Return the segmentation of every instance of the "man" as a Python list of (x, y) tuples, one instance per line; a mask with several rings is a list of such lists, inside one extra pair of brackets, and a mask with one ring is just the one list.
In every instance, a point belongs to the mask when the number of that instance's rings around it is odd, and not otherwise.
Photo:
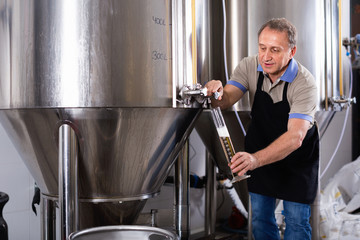
[(310, 206), (316, 196), (318, 180), (319, 150), (319, 141), (317, 128), (314, 119), (316, 109), (317, 91), (314, 78), (309, 71), (293, 58), (296, 52), (296, 28), (285, 18), (270, 20), (262, 26), (258, 33), (258, 55), (245, 58), (239, 63), (230, 80), (224, 88), (220, 81), (214, 80), (207, 82), (208, 95), (219, 92), (220, 97), (212, 102), (213, 106), (220, 106), (223, 110), (236, 103), (248, 90), (250, 95), (251, 111), (251, 123), (245, 138), (245, 152), (239, 152), (232, 158), (230, 166), (233, 172), (242, 175), (247, 172), (252, 176), (247, 180), (252, 209), (252, 222), (253, 234), (256, 240), (280, 239), (279, 233), (274, 214), (276, 199), (284, 199), (285, 233), (284, 239), (311, 239), (311, 229), (309, 221), (311, 211)]

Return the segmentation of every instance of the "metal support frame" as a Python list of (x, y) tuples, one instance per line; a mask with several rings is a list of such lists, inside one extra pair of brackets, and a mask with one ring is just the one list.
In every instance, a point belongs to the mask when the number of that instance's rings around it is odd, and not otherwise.
[(59, 127), (59, 198), (59, 204), (61, 220), (61, 229), (60, 227), (61, 235), (61, 240), (66, 239), (71, 233), (79, 230), (79, 211), (78, 204), (79, 206), (78, 193), (78, 147), (77, 140), (75, 132), (70, 125), (64, 124)]
[(252, 213), (251, 198), (250, 194), (249, 193), (248, 208), (248, 232), (247, 236), (248, 240), (252, 240), (253, 239), (252, 230)]
[(189, 239), (190, 233), (190, 227), (189, 229), (190, 221), (190, 217), (189, 194), (190, 183), (189, 168), (189, 139), (185, 143), (181, 153), (180, 153), (175, 166), (175, 224), (176, 232), (180, 239)]
[(42, 196), (41, 207), (41, 213), (42, 217), (41, 226), (41, 232), (42, 234), (41, 239), (44, 240), (56, 240), (56, 202), (46, 197)]
[(215, 233), (216, 221), (216, 184), (215, 186), (216, 178), (216, 169), (210, 154), (207, 150), (206, 152), (206, 186), (205, 207), (205, 233), (207, 236), (211, 236)]
[[(320, 168), (319, 166), (318, 173), (318, 184), (317, 195), (314, 201), (311, 205), (311, 212), (310, 223), (312, 230), (312, 240), (320, 239), (320, 227), (319, 229), (320, 223), (320, 205), (321, 195), (320, 191), (321, 187), (320, 176)], [(319, 151), (319, 159), (321, 159), (321, 151)], [(321, 148), (321, 140), (320, 142), (320, 150)], [(320, 134), (319, 131), (318, 134)]]

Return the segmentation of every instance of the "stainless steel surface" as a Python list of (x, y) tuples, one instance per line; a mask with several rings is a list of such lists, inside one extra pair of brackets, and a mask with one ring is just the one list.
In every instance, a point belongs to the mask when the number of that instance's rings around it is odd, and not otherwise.
[(249, 208), (248, 214), (249, 212), (248, 219), (248, 231), (247, 235), (249, 240), (253, 240), (254, 238), (253, 239), (252, 228), (252, 212), (251, 201), (251, 197), (252, 196), (248, 195), (248, 210)]
[[(176, 157), (192, 129), (193, 123), (199, 113), (199, 109), (138, 108), (69, 108), (67, 109), (16, 109), (0, 111), (0, 120), (41, 190), (45, 195), (57, 197), (58, 191), (58, 127), (64, 123), (68, 124), (75, 130), (79, 147), (79, 176), (80, 220), (81, 229), (106, 223), (129, 224), (135, 221), (145, 203), (143, 200), (158, 194), (173, 164)], [(85, 204), (96, 202), (99, 204)]]
[[(229, 78), (231, 79), (231, 75), (243, 57), (248, 56), (249, 47), (249, 43), (248, 34), (252, 29), (248, 29), (248, 18), (251, 13), (248, 10), (248, 0), (227, 0), (225, 5), (226, 17), (226, 43), (227, 69)], [(234, 105), (234, 109), (237, 111), (250, 111), (250, 103), (249, 94), (245, 93), (241, 100)]]
[(42, 218), (40, 222), (41, 234), (41, 239), (44, 240), (52, 240), (56, 239), (56, 202), (52, 200), (42, 196), (40, 204), (42, 209), (41, 216)]
[(320, 202), (321, 194), (320, 175), (320, 167), (319, 169), (318, 178), (318, 182), (319, 186), (317, 190), (317, 194), (315, 199), (313, 203), (311, 205), (311, 210), (310, 223), (312, 230), (312, 240), (316, 240), (320, 238), (321, 238), (320, 229), (321, 220), (320, 213), (320, 206), (321, 200)]
[(18, 108), (57, 107), (171, 107), (173, 96), (172, 88), (171, 45), (171, 7), (170, 0), (124, 0), (120, 1), (104, 0), (81, 0), (77, 1), (63, 0), (0, 0), (1, 19), (0, 30), (0, 48), (1, 52), (0, 77), (1, 81), (0, 94), (0, 109)]
[(96, 202), (95, 204), (92, 202), (80, 202), (80, 229), (85, 229), (100, 226), (117, 225), (130, 224), (134, 224), (138, 218), (139, 215), (146, 203), (148, 199), (142, 199), (140, 200), (123, 201), (107, 202)]
[(59, 197), (60, 219), (61, 228), (60, 231), (61, 235), (61, 239), (67, 238), (71, 233), (79, 230), (79, 207), (78, 184), (78, 144), (75, 131), (68, 124), (64, 124), (59, 127), (59, 189)]
[(79, 144), (79, 192), (81, 201), (112, 201), (142, 199), (147, 198), (158, 192), (172, 166), (174, 160), (191, 130), (191, 126), (199, 111), (198, 109), (146, 108), (75, 108), (71, 109), (22, 109), (4, 110), (0, 112), (0, 119), (13, 142), (18, 148), (23, 159), (44, 194), (57, 195), (58, 180), (57, 145), (57, 127), (63, 123), (67, 123), (75, 130)]
[[(210, 47), (211, 42), (210, 33), (210, 15), (211, 1), (207, 0), (199, 1), (173, 0), (172, 5), (173, 18), (172, 19), (172, 51), (173, 73), (173, 92), (177, 94), (184, 85), (189, 86), (195, 85), (197, 83), (203, 84), (211, 79), (211, 69), (210, 62), (211, 58)], [(175, 97), (173, 99), (173, 106), (183, 106), (182, 102), (177, 102)]]
[[(339, 28), (338, 29), (339, 23), (338, 4), (338, 0), (324, 0), (325, 6), (325, 25), (326, 33), (325, 31), (326, 37), (326, 50), (325, 54), (326, 58), (326, 70), (327, 84), (326, 93), (329, 98), (336, 96), (340, 96), (339, 73)], [(331, 104), (327, 101), (327, 107), (330, 108)]]
[(319, 133), (320, 141), (321, 139), (325, 133), (329, 125), (336, 113), (335, 111), (319, 111), (315, 113), (315, 118), (318, 124), (319, 129)]
[[(224, 1), (225, 5), (225, 11), (223, 11), (223, 1), (219, 0), (213, 1), (211, 1), (211, 46), (211, 79), (221, 80), (225, 86), (226, 82), (225, 65), (225, 54), (226, 56), (226, 65), (229, 78), (242, 58), (248, 56), (248, 0), (228, 0)], [(245, 94), (241, 100), (235, 104), (235, 109), (238, 111), (249, 111), (250, 109), (248, 94)], [(226, 28), (226, 40), (224, 45), (224, 36), (225, 26)], [(224, 47), (226, 48), (226, 52), (224, 52)]]
[(107, 227), (99, 227), (85, 230), (72, 234), (69, 238), (69, 240), (100, 240), (98, 239), (107, 240), (128, 240), (132, 239), (141, 240), (175, 240), (179, 238), (176, 235), (170, 231), (159, 228), (152, 227), (138, 226), (109, 226)]
[(182, 150), (176, 162), (175, 169), (175, 228), (176, 232), (180, 239), (188, 239), (190, 235), (190, 206), (189, 202), (190, 194), (190, 183), (189, 160), (189, 141), (186, 141)]
[[(208, 26), (209, 10), (208, 1), (197, 1), (195, 26), (197, 43), (194, 47), (189, 41), (193, 25), (188, 22), (191, 12), (188, 8), (188, 1), (152, 0), (81, 0), (77, 1), (65, 0), (0, 0), (0, 120), (46, 198), (56, 201), (58, 194), (58, 127), (67, 123), (75, 132), (78, 144), (80, 219), (81, 228), (108, 223), (130, 224), (135, 220), (148, 198), (157, 195), (179, 152), (192, 129), (194, 121), (201, 110), (195, 109), (178, 109), (184, 107), (176, 102), (179, 89), (188, 81), (195, 82), (192, 78), (183, 78), (183, 69), (194, 70), (190, 63), (196, 62), (197, 81), (207, 81), (209, 74)], [(188, 63), (173, 69), (182, 59), (177, 55), (173, 56), (173, 50), (180, 46)], [(174, 39), (182, 30), (184, 38), (173, 47)], [(196, 57), (186, 51), (197, 46)]]
[(247, 18), (250, 13), (248, 13), (248, 0), (225, 0), (226, 6), (226, 16), (227, 30), (226, 34), (227, 58), (227, 64), (229, 75), (233, 72), (238, 64), (242, 59), (248, 55), (248, 40), (247, 38), (249, 30), (248, 27), (248, 22)]
[[(178, 102), (185, 105), (186, 106), (190, 107), (191, 106), (202, 106), (203, 108), (207, 108), (209, 104), (209, 100), (212, 96), (208, 96), (207, 93), (207, 88), (199, 84), (194, 84), (196, 85), (187, 86), (183, 86), (179, 93), (179, 97)], [(213, 96), (216, 100), (219, 96), (219, 93), (217, 92), (213, 94)]]

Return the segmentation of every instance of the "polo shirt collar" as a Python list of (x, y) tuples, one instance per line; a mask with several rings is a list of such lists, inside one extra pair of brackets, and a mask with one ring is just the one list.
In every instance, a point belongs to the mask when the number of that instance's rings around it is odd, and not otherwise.
[[(297, 75), (298, 71), (298, 65), (295, 59), (293, 58), (292, 58), (286, 70), (282, 76), (281, 75), (280, 80), (287, 81), (285, 82), (290, 82), (290, 83), (294, 80)], [(263, 70), (260, 64), (258, 64), (257, 71), (262, 71), (263, 73)]]

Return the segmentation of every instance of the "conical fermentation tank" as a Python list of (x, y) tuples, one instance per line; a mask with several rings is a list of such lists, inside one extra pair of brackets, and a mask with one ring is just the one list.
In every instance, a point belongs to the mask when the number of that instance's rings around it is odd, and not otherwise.
[[(172, 45), (177, 44), (177, 50), (184, 44), (190, 50), (189, 39), (175, 40), (173, 35), (186, 29), (180, 13), (185, 10), (185, 2), (165, 0), (77, 0), (0, 0), (0, 118), (1, 122), (42, 192), (44, 198), (57, 201), (59, 185), (59, 126), (68, 125), (76, 135), (78, 154), (78, 174), (80, 213), (80, 228), (109, 224), (130, 224), (134, 222), (148, 198), (157, 195), (195, 121), (201, 110), (197, 107), (186, 106), (177, 100), (179, 91), (188, 81), (194, 84), (207, 76), (206, 53), (199, 54), (197, 65), (204, 70), (195, 81), (190, 77), (178, 75), (185, 66), (177, 65), (173, 67), (174, 63), (185, 62)], [(193, 62), (191, 52), (185, 52), (189, 62)], [(192, 67), (191, 63), (187, 74), (191, 76)], [(191, 32), (191, 27), (183, 33)]]

